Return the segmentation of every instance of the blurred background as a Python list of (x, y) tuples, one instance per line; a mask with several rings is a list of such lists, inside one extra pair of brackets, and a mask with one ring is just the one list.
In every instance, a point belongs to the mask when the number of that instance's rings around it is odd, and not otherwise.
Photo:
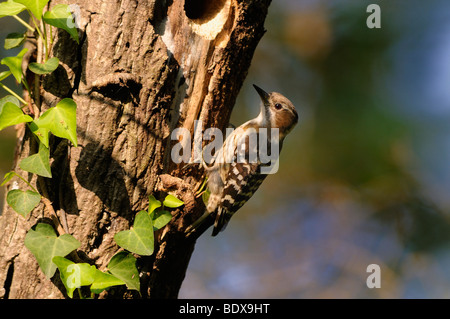
[[(233, 217), (226, 231), (214, 238), (207, 233), (199, 239), (180, 293), (180, 298), (450, 298), (450, 1), (434, 0), (424, 3), (418, 0), (363, 1), (357, 0), (277, 0), (272, 3), (266, 23), (267, 32), (258, 46), (251, 68), (234, 110), (231, 122), (237, 126), (259, 114), (259, 97), (250, 84), (254, 83), (269, 91), (277, 91), (289, 97), (296, 107), (300, 116), (299, 124), (285, 140), (278, 173), (269, 176), (251, 200)], [(5, 130), (0, 133), (0, 175), (10, 170), (14, 151), (14, 130)], [(381, 266), (381, 289), (370, 289), (366, 286), (367, 268), (371, 263)], [(367, 5), (377, 3), (381, 9), (381, 29), (367, 29)], [(23, 28), (10, 18), (0, 19), (0, 44), (8, 33)], [(7, 53), (1, 47), (0, 59)]]
[[(3, 181), (3, 176), (13, 168), (13, 162), (16, 139), (15, 130), (13, 126), (0, 131), (0, 180)], [(27, 29), (12, 17), (7, 16), (0, 19), (0, 60), (8, 56), (14, 56), (18, 54), (23, 47), (7, 50), (4, 49), (5, 39), (8, 34), (13, 33), (24, 33)], [(16, 80), (13, 76), (10, 76), (1, 82), (9, 88), (21, 95), (21, 90), (19, 90)], [(5, 187), (0, 187), (0, 215), (2, 212), (5, 199)], [(2, 88), (0, 88), (0, 99), (10, 94)], [(8, 66), (0, 64), (0, 72), (8, 70)], [(27, 21), (28, 17), (26, 13), (22, 12), (19, 16)]]
[[(182, 298), (450, 298), (450, 2), (445, 0), (427, 1), (426, 5), (417, 0), (363, 1), (355, 0), (278, 0), (272, 2), (265, 25), (267, 30), (256, 51), (250, 71), (233, 112), (232, 123), (237, 126), (259, 114), (259, 98), (251, 84), (255, 83), (268, 91), (277, 91), (291, 98), (300, 116), (299, 124), (285, 140), (278, 173), (269, 176), (255, 195), (231, 220), (226, 231), (213, 238), (207, 233), (199, 239), (180, 293)], [(366, 286), (367, 266), (373, 263), (381, 266), (381, 289), (370, 289)], [(367, 29), (367, 5), (377, 3), (381, 9), (381, 29)]]

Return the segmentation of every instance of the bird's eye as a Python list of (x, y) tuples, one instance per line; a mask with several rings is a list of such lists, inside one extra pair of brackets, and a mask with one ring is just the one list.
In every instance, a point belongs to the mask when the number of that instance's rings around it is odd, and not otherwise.
[(275, 104), (275, 109), (277, 110), (281, 110), (283, 108), (281, 104), (280, 103), (276, 103), (278, 104)]

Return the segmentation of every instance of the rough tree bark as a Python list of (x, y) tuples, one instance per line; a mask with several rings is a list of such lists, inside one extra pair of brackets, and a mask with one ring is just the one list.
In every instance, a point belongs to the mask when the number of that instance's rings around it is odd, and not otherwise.
[[(77, 149), (56, 137), (51, 140), (53, 179), (34, 183), (47, 186), (49, 198), (57, 212), (66, 211), (69, 232), (82, 243), (77, 252), (83, 260), (103, 269), (119, 248), (113, 240), (114, 234), (131, 226), (136, 212), (147, 207), (149, 194), (156, 194), (163, 190), (173, 192), (186, 203), (182, 208), (174, 212), (172, 220), (159, 234), (159, 239), (153, 256), (137, 259), (141, 276), (141, 297), (157, 298), (176, 298), (196, 241), (184, 239), (183, 231), (191, 222), (201, 215), (204, 208), (203, 203), (192, 194), (201, 181), (202, 171), (198, 169), (183, 170), (170, 159), (171, 147), (178, 141), (172, 141), (170, 135), (174, 128), (185, 127), (193, 133), (195, 120), (201, 120), (204, 128), (226, 126), (237, 95), (245, 78), (256, 46), (265, 31), (263, 26), (270, 0), (77, 0), (76, 4), (80, 7), (79, 25), (80, 45), (75, 44), (64, 30), (54, 34), (55, 44), (51, 53), (60, 59), (62, 65), (52, 74), (43, 78), (41, 85), (41, 99), (44, 110), (66, 97), (72, 97), (77, 103), (78, 145)], [(41, 203), (26, 220), (6, 206), (0, 221), (0, 298), (62, 298), (66, 295), (57, 275), (48, 281), (41, 271), (34, 257), (24, 246), (25, 233), (40, 220), (50, 218), (49, 213)], [(17, 164), (30, 153), (30, 134), (23, 130), (19, 130), (14, 169), (26, 176)], [(124, 289), (112, 289), (100, 297), (131, 298), (140, 296)], [(62, 2), (58, 0), (49, 2), (49, 7)]]

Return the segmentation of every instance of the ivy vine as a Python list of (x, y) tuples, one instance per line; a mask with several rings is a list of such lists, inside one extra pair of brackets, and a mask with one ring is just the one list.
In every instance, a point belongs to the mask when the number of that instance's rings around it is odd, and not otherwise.
[[(113, 286), (124, 285), (131, 290), (141, 290), (135, 255), (152, 255), (154, 250), (154, 232), (164, 227), (171, 220), (172, 214), (166, 209), (181, 207), (184, 203), (172, 195), (167, 195), (162, 202), (150, 194), (148, 211), (139, 211), (135, 217), (133, 226), (128, 230), (118, 232), (114, 237), (115, 243), (124, 249), (111, 258), (105, 271), (100, 271), (95, 265), (75, 262), (65, 257), (75, 252), (81, 244), (72, 234), (56, 233), (57, 225), (39, 223), (27, 232), (24, 243), (36, 259), (42, 271), (48, 279), (52, 278), (58, 270), (68, 296), (72, 299), (74, 291), (78, 289), (80, 299), (85, 297), (79, 288), (83, 286), (90, 286), (91, 297)], [(19, 164), (21, 170), (41, 177), (52, 178), (50, 155), (49, 134), (68, 140), (77, 148), (76, 119), (77, 105), (73, 99), (65, 98), (44, 112), (41, 111), (39, 91), (32, 91), (22, 70), (23, 59), (28, 50), (24, 47), (18, 55), (3, 58), (0, 63), (9, 69), (0, 73), (0, 87), (10, 94), (0, 100), (0, 131), (7, 127), (25, 123), (38, 145), (38, 152), (22, 160)], [(49, 56), (53, 45), (52, 26), (67, 31), (73, 40), (79, 44), (78, 32), (68, 5), (62, 4), (57, 5), (44, 13), (44, 9), (50, 0), (9, 0), (0, 4), (0, 18), (11, 16), (25, 26), (27, 31), (23, 33), (12, 33), (7, 36), (4, 45), (5, 49), (13, 49), (21, 46), (29, 36), (34, 37), (42, 51), (38, 53), (38, 62), (29, 63), (28, 69), (35, 74), (35, 83), (40, 83), (41, 77), (50, 74), (59, 67), (59, 58)], [(5, 174), (1, 187), (15, 178), (22, 180), (29, 189), (22, 190), (14, 185), (7, 195), (7, 204), (25, 219), (42, 202), (56, 216), (49, 200), (42, 194), (25, 178), (15, 171)], [(2, 82), (11, 75), (28, 91), (29, 101), (25, 100)], [(30, 16), (31, 26), (17, 15), (26, 10)]]

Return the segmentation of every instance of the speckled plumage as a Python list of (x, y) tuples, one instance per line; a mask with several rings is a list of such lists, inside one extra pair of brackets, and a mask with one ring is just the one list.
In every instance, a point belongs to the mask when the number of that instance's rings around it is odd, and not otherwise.
[[(256, 118), (249, 121), (240, 126), (229, 135), (209, 166), (205, 165), (208, 182), (207, 186), (210, 194), (206, 208), (206, 213), (190, 227), (187, 231), (195, 230), (210, 214), (215, 214), (214, 228), (212, 234), (214, 236), (224, 229), (231, 218), (253, 195), (267, 176), (261, 173), (261, 169), (267, 164), (261, 162), (260, 158), (252, 159), (251, 155), (259, 150), (249, 148), (256, 144), (249, 143), (249, 138), (244, 136), (250, 132), (256, 134), (258, 142), (262, 138), (266, 138), (268, 146), (272, 142), (265, 134), (260, 134), (260, 128), (275, 128), (279, 129), (279, 138), (277, 142), (280, 152), (284, 138), (298, 122), (298, 115), (292, 103), (284, 96), (275, 92), (269, 94), (254, 86), (262, 100), (260, 114)], [(244, 156), (241, 160), (236, 161), (238, 155)]]

